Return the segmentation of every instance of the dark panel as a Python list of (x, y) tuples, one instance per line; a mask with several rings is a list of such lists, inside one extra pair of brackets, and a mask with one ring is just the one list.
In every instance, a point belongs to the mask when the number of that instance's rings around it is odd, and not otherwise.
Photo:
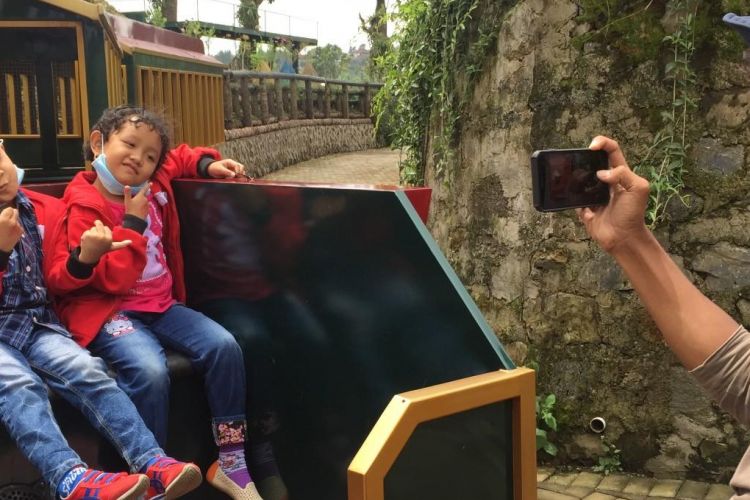
[(226, 326), (243, 345), (248, 371), (250, 421), (259, 421), (268, 409), (277, 416), (280, 429), (273, 437), (282, 472), (293, 498), (331, 500), (347, 498), (345, 472), (352, 458), (393, 394), (513, 366), (432, 240), (403, 193), (392, 192), (211, 182), (179, 181), (174, 184), (181, 220), (190, 302)]
[(412, 500), (420, 498), (439, 500), (473, 499), (480, 500), (513, 500), (512, 421), (512, 401), (506, 401), (485, 406), (423, 423), (417, 427), (386, 477), (384, 487), (384, 500)]
[(33, 60), (42, 59), (49, 61), (56, 60), (64, 61), (75, 60), (77, 55), (75, 30), (71, 29), (25, 28), (2, 28), (0, 32), (0, 43), (4, 47), (12, 47), (12, 51), (5, 51), (0, 57), (13, 60), (24, 59), (29, 59)]

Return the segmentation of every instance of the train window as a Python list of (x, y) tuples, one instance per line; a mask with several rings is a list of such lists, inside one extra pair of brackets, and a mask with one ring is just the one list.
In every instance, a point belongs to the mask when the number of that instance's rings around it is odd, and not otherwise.
[(0, 60), (0, 134), (7, 135), (39, 135), (39, 110), (36, 73), (33, 61), (29, 60), (12, 61), (6, 60)]
[(81, 131), (79, 104), (78, 80), (75, 61), (56, 61), (52, 63), (52, 72), (57, 115), (57, 132), (58, 136), (81, 136)]

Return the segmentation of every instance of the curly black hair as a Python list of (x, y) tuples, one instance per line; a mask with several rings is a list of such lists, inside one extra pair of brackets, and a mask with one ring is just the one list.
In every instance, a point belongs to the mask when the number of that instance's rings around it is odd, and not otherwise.
[[(102, 142), (106, 143), (111, 135), (122, 127), (125, 122), (130, 122), (137, 127), (143, 124), (159, 134), (162, 147), (160, 156), (157, 163), (156, 169), (160, 168), (170, 149), (170, 129), (163, 114), (140, 107), (126, 104), (106, 109), (96, 123), (92, 126), (91, 131), (98, 130), (102, 135)], [(84, 158), (90, 161), (94, 159), (89, 140), (85, 140), (83, 147)]]

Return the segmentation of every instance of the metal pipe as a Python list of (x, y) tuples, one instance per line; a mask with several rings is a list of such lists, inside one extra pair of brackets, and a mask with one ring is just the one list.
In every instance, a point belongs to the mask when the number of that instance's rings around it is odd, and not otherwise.
[(593, 432), (598, 434), (603, 432), (606, 428), (606, 422), (603, 417), (598, 416), (591, 419), (589, 423), (589, 427)]

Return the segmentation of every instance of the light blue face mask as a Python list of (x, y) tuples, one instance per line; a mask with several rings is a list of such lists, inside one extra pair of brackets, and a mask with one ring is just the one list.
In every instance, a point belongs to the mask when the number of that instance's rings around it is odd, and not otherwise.
[(20, 168), (16, 165), (14, 164), (17, 176), (17, 182), (19, 186), (21, 185), (25, 174), (25, 170)]
[[(106, 158), (103, 151), (99, 156), (97, 156), (91, 164), (96, 172), (99, 179), (102, 184), (107, 191), (114, 195), (120, 196), (124, 196), (124, 185), (117, 180), (110, 171), (106, 162)], [(131, 195), (135, 195), (142, 189), (148, 185), (148, 180), (137, 186), (131, 186)]]

